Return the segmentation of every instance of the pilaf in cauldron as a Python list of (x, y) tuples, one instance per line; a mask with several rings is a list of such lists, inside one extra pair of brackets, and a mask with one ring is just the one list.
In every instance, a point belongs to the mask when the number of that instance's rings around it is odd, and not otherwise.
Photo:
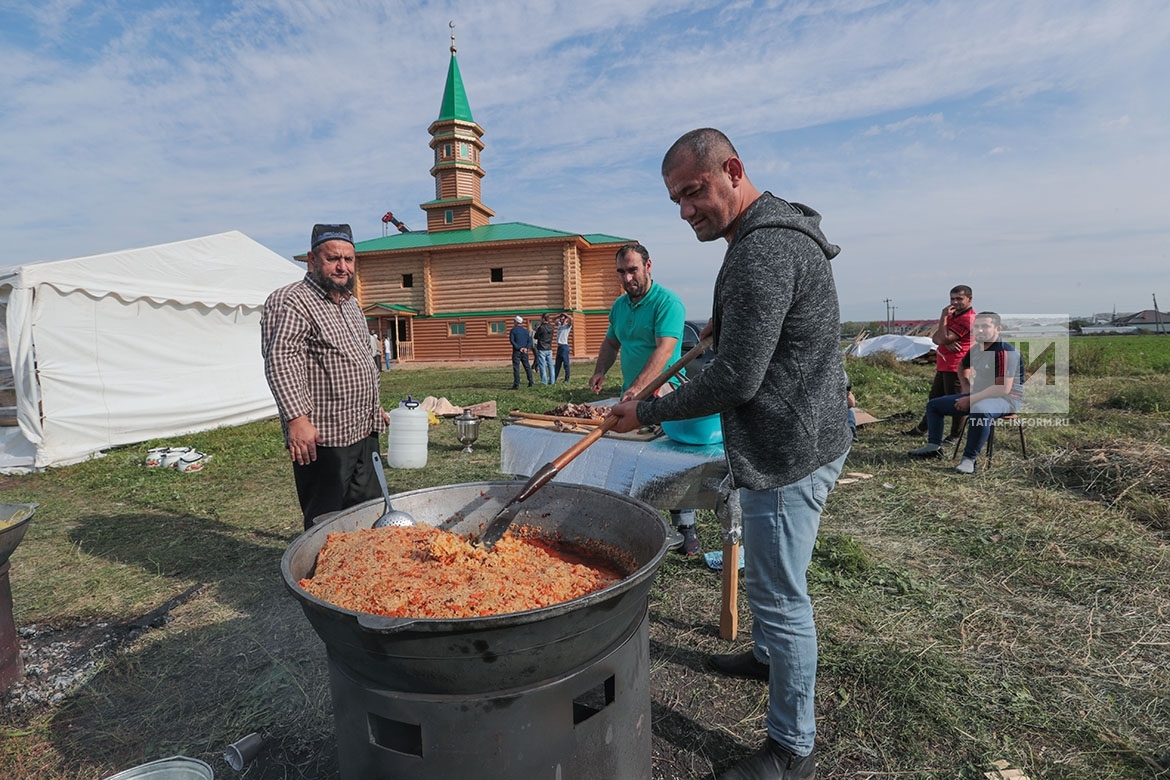
[(345, 609), (390, 617), (445, 619), (479, 617), (531, 610), (564, 602), (602, 589), (622, 579), (621, 571), (591, 556), (587, 558), (531, 534), (524, 527), (514, 527), (489, 552), (472, 544), (464, 536), (426, 526), (366, 529), (329, 534), (318, 556), (313, 575), (298, 582), (311, 595)]

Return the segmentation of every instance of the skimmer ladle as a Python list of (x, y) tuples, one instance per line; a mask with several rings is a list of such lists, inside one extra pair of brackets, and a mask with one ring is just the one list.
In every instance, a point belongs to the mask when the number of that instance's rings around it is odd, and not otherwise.
[(390, 526), (406, 527), (416, 525), (415, 521), (412, 515), (404, 511), (394, 509), (391, 504), (390, 494), (385, 474), (379, 453), (375, 451), (372, 455), (373, 464), (375, 475), (382, 491), (385, 502), (385, 511), (375, 522), (372, 528), (380, 528)]

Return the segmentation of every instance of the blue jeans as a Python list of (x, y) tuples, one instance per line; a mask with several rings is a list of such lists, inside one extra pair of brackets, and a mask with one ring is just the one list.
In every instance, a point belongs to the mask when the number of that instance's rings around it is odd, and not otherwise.
[(844, 465), (848, 452), (793, 484), (765, 490), (739, 489), (742, 514), (745, 566), (745, 588), (753, 618), (753, 642), (758, 659), (770, 663), (769, 700), (766, 725), (769, 736), (792, 753), (805, 757), (813, 751), (816, 731), (814, 701), (818, 646), (811, 601), (808, 595), (807, 576), (823, 507)]
[(564, 367), (564, 381), (568, 382), (570, 378), (570, 349), (568, 344), (558, 344), (556, 350), (554, 374), (554, 384), (556, 378), (559, 374), (562, 366)]
[[(967, 421), (967, 434), (962, 457), (974, 460), (982, 450), (990, 436), (995, 419), (1015, 412), (1018, 408), (1018, 401), (1010, 396), (1005, 397), (982, 399), (971, 406)], [(945, 417), (964, 414), (955, 409), (955, 402), (966, 395), (949, 395), (936, 398), (928, 402), (926, 412), (929, 443), (941, 446)]]
[(555, 384), (553, 356), (552, 350), (545, 350), (537, 349), (537, 365), (542, 384)]

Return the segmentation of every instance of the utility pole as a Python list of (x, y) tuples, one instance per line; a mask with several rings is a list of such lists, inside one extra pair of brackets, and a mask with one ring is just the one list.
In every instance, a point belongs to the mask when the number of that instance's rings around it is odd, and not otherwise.
[(886, 332), (890, 334), (891, 328), (891, 310), (890, 305), (893, 300), (888, 298), (883, 300), (886, 306), (886, 318), (885, 322), (886, 326)]
[(1156, 327), (1156, 332), (1165, 336), (1165, 331), (1161, 315), (1159, 312), (1156, 298), (1156, 294), (1152, 294)]

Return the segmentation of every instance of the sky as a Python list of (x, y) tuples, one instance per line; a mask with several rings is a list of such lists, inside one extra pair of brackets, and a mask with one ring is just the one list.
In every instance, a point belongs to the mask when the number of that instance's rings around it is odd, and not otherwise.
[(287, 258), (304, 252), (315, 222), (349, 222), (358, 240), (381, 237), (386, 210), (415, 230), (426, 227), (420, 204), (434, 197), (428, 127), (439, 112), (454, 30), (458, 61), (474, 119), (485, 131), (483, 198), (497, 223), (517, 221), (576, 233), (604, 233), (641, 240), (652, 254), (654, 279), (680, 294), (692, 320), (709, 316), (712, 287), (726, 244), (698, 242), (668, 198), (659, 172), (662, 155), (678, 136), (696, 127), (715, 126), (731, 137), (755, 186), (820, 211), (825, 234), (844, 251), (833, 261), (843, 320), (936, 318), (956, 283), (972, 286), (977, 310), (1082, 315), (1170, 306), (1170, 5), (1164, 0), (810, 0), (712, 3), (708, 0), (484, 0), (480, 1), (264, 0), (0, 0), (0, 236), (7, 251), (4, 265), (101, 253), (238, 230)]

